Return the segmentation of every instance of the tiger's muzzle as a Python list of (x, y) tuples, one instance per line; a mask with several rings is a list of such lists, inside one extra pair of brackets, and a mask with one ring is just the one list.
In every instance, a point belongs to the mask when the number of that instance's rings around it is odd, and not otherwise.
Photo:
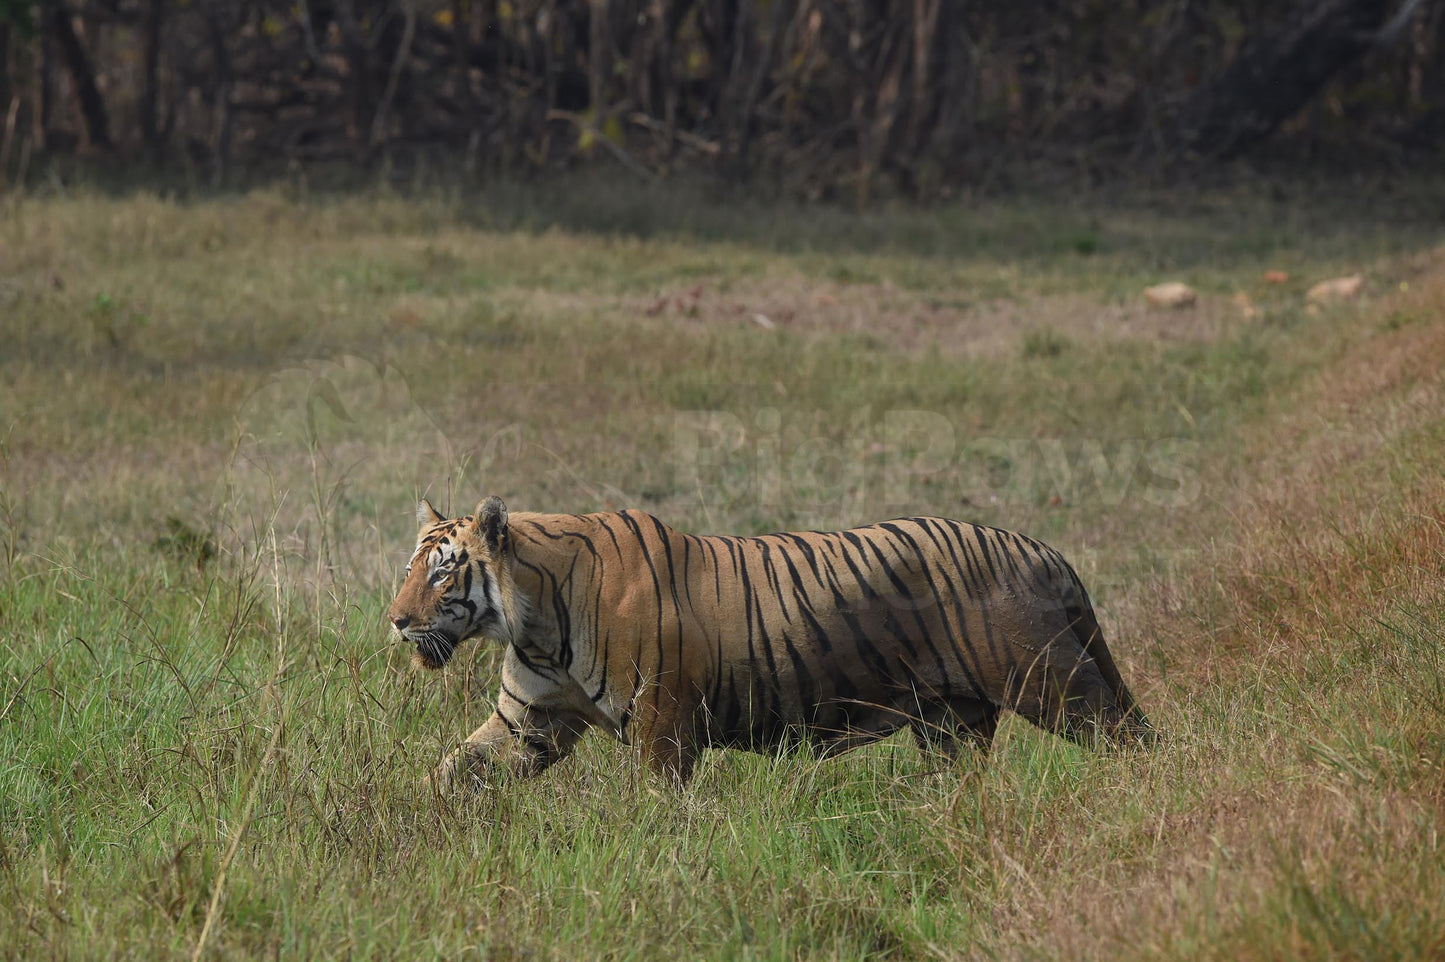
[(437, 670), (442, 668), (449, 662), (456, 650), (457, 642), (443, 632), (435, 628), (406, 630), (410, 619), (397, 619), (404, 624), (398, 624), (398, 632), (404, 641), (413, 644), (412, 662), (418, 666), (430, 670)]

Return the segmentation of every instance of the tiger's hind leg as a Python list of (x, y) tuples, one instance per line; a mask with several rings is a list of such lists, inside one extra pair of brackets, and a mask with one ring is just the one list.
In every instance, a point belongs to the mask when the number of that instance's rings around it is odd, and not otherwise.
[(1110, 738), (1147, 746), (1157, 744), (1158, 735), (1122, 678), (1097, 622), (1092, 606), (1086, 597), (1078, 608), (1067, 612), (1073, 631), (1083, 650), (1096, 664), (1105, 683), (1109, 686), (1119, 707), (1124, 713), (1123, 720), (1107, 732)]
[(1143, 731), (1131, 704), (1126, 704), (1106, 679), (1098, 664), (1070, 633), (1055, 638), (1011, 679), (1005, 704), (1041, 728), (1085, 745), (1137, 743)]

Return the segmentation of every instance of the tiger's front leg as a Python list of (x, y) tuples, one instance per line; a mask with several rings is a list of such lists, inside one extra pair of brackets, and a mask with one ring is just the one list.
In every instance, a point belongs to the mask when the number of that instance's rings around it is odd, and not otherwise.
[(649, 692), (646, 700), (638, 705), (635, 722), (635, 742), (645, 763), (651, 771), (671, 782), (674, 787), (681, 788), (690, 780), (698, 755), (697, 729), (698, 723), (697, 712), (702, 703), (701, 694), (690, 685), (680, 686), (681, 693), (659, 684)]
[(428, 781), (443, 789), (484, 777), (492, 771), (531, 778), (568, 755), (592, 722), (582, 713), (587, 704), (585, 696), (567, 676), (555, 677), (530, 667), (510, 649), (504, 661), (497, 707), (493, 714), (439, 765)]
[(516, 715), (504, 715), (500, 707), (490, 718), (444, 759), (426, 781), (445, 791), (482, 779), (495, 772), (531, 778), (566, 756), (589, 727), (589, 721), (568, 710), (524, 709)]

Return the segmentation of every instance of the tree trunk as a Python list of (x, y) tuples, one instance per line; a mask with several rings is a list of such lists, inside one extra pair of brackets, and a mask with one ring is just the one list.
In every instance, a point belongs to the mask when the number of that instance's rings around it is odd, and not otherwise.
[(680, 24), (687, 9), (681, 0), (654, 0), (654, 16), (656, 28), (659, 32), (658, 43), (658, 85), (662, 91), (665, 138), (664, 158), (668, 163), (672, 162), (676, 148), (678, 131), (678, 109), (680, 97), (679, 79), (674, 70), (674, 46)]
[(226, 6), (223, 0), (213, 0), (206, 10), (207, 25), (211, 43), (215, 74), (215, 85), (212, 122), (212, 185), (218, 187), (223, 183), (229, 161), (233, 120), (231, 101), (234, 82), (231, 57), (226, 45), (227, 26), (220, 19)]
[(903, 144), (908, 156), (915, 157), (921, 152), (925, 132), (931, 124), (935, 113), (935, 93), (938, 85), (936, 64), (946, 58), (947, 51), (940, 42), (943, 33), (939, 29), (940, 0), (914, 0), (913, 31), (912, 87), (907, 132)]
[(31, 111), (32, 137), (35, 148), (43, 151), (47, 148), (53, 106), (54, 90), (53, 77), (54, 47), (48, 31), (41, 30), (39, 34), (38, 51), (34, 61), (33, 103)]
[(0, 22), (0, 110), (8, 109), (11, 98), (10, 61), (10, 38), (11, 32), (9, 23)]
[(160, 99), (159, 82), (159, 67), (162, 25), (164, 13), (164, 0), (150, 0), (145, 10), (143, 25), (143, 86), (139, 108), (142, 134), (152, 154), (153, 162), (160, 163), (164, 150), (164, 141), (158, 104)]
[(604, 121), (607, 80), (611, 70), (607, 12), (608, 0), (592, 0), (589, 4), (589, 48), (588, 59), (589, 81), (589, 106), (593, 113), (593, 123), (599, 130)]
[(411, 54), (417, 18), (415, 3), (407, 2), (404, 6), (405, 22), (402, 36), (390, 69), (387, 82), (373, 116), (371, 131), (367, 146), (368, 152), (373, 151), (386, 137), (387, 116), (396, 98), (402, 74), (407, 68), (407, 61)]
[(773, 0), (772, 21), (765, 34), (762, 50), (757, 57), (735, 121), (735, 132), (733, 145), (732, 172), (736, 179), (742, 180), (751, 173), (750, 141), (753, 131), (754, 117), (758, 104), (770, 75), (788, 23), (795, 13), (796, 0)]
[(738, 22), (742, 0), (705, 0), (698, 7), (697, 23), (700, 30), (702, 43), (707, 51), (710, 74), (702, 89), (710, 105), (710, 113), (721, 137), (726, 129), (728, 83), (734, 61), (734, 48), (738, 33)]
[(63, 4), (57, 4), (48, 14), (48, 27), (55, 40), (59, 52), (74, 83), (89, 143), (95, 149), (109, 149), (113, 145), (110, 137), (108, 115), (96, 82), (94, 72), (88, 55), (71, 22), (71, 15)]
[(347, 133), (365, 155), (375, 104), (369, 53), (362, 28), (356, 13), (354, 0), (342, 0), (337, 5), (336, 16), (340, 29), (343, 51), (348, 67), (348, 93), (350, 101), (350, 116)]
[(1222, 73), (1192, 96), (1182, 110), (1171, 137), (1173, 152), (1221, 160), (1239, 154), (1268, 138), (1284, 121), (1304, 107), (1333, 75), (1369, 50), (1390, 9), (1387, 0), (1329, 0), (1307, 3), (1285, 28), (1248, 45)]
[(4, 117), (0, 125), (0, 191), (4, 191), (7, 181), (11, 156), (21, 104), (21, 100), (18, 94), (13, 94), (10, 76), (10, 24), (0, 22), (0, 116)]

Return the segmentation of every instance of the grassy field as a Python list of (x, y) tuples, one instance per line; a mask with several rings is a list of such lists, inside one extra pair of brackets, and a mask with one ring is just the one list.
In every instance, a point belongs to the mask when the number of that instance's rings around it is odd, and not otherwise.
[[(1439, 958), (1445, 944), (1445, 247), (1439, 189), (1325, 204), (1280, 190), (847, 212), (581, 183), (549, 196), (526, 190), (320, 198), (279, 190), (191, 202), (75, 191), (0, 200), (0, 952), (9, 957), (960, 958)], [(419, 495), (460, 513), (494, 492), (516, 510), (648, 509), (684, 530), (746, 533), (932, 513), (1003, 525), (1052, 541), (1078, 563), (1125, 676), (1166, 737), (1151, 754), (1093, 754), (1009, 720), (989, 762), (945, 765), (898, 738), (835, 760), (709, 752), (690, 788), (676, 794), (600, 734), (540, 779), (438, 799), (419, 780), (490, 709), (499, 653), (474, 645), (440, 676), (414, 673), (382, 618), (410, 549)], [(1312, 282), (1358, 270), (1368, 282), (1360, 300), (1313, 308), (1303, 294)], [(1200, 289), (1194, 310), (1150, 312), (1139, 291), (1173, 278)]]

